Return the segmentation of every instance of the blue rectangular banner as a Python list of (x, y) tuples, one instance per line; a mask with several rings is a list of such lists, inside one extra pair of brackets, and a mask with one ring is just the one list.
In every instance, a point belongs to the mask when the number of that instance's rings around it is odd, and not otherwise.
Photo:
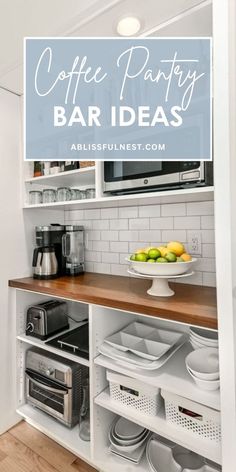
[(211, 160), (212, 123), (211, 110), (211, 38), (134, 38), (128, 39), (110, 38), (25, 38), (25, 160), (96, 160)]

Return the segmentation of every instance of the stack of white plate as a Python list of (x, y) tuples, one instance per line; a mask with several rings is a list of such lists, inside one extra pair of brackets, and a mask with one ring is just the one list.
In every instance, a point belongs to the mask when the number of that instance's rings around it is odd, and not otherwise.
[(189, 373), (199, 388), (206, 390), (216, 390), (220, 387), (219, 364), (219, 360), (218, 349), (205, 347), (197, 350), (192, 351), (186, 358), (186, 367)]
[(109, 438), (111, 445), (109, 449), (111, 453), (112, 453), (134, 463), (139, 463), (144, 452), (146, 447), (146, 442), (149, 435), (150, 434), (148, 430), (134, 423), (129, 421), (122, 417), (119, 417), (112, 425), (109, 434)]
[(197, 349), (205, 347), (216, 348), (218, 348), (218, 332), (216, 331), (206, 330), (199, 328), (195, 327), (191, 327), (190, 330), (190, 342), (193, 348), (193, 349)]

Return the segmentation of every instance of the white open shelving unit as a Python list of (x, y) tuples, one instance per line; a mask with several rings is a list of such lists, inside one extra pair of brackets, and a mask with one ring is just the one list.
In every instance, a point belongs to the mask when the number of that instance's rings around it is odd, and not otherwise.
[[(177, 202), (214, 200), (214, 187), (189, 187), (181, 189), (163, 190), (152, 192), (147, 192), (128, 195), (123, 195), (115, 196), (103, 193), (103, 162), (96, 162), (94, 167), (83, 168), (51, 175), (36, 177), (28, 176), (30, 167), (29, 163), (25, 163), (25, 175), (23, 183), (23, 209), (30, 209), (69, 210), (83, 209), (124, 206), (154, 204)], [(91, 187), (95, 187), (95, 198), (93, 199), (67, 201), (29, 205), (29, 190), (40, 190), (48, 188), (53, 188), (55, 189), (61, 186), (84, 189)]]
[[(90, 355), (89, 361), (69, 353), (65, 353), (58, 349), (45, 345), (45, 342), (24, 334), (25, 328), (26, 312), (29, 305), (38, 303), (50, 299), (59, 297), (17, 289), (11, 289), (11, 295), (15, 309), (16, 363), (17, 392), (16, 407), (17, 414), (42, 432), (101, 471), (107, 472), (124, 470), (126, 472), (148, 472), (148, 466), (144, 455), (140, 464), (135, 466), (110, 454), (108, 450), (109, 445), (108, 434), (110, 428), (117, 415), (123, 416), (159, 435), (193, 451), (219, 464), (221, 463), (221, 447), (210, 440), (206, 440), (188, 431), (166, 422), (164, 407), (158, 412), (157, 416), (148, 416), (138, 411), (111, 400), (106, 377), (107, 370), (126, 375), (141, 380), (145, 383), (179, 395), (216, 410), (220, 410), (220, 400), (219, 391), (205, 392), (198, 389), (188, 374), (185, 367), (185, 358), (192, 348), (188, 342), (181, 347), (160, 369), (152, 372), (146, 372), (127, 368), (118, 363), (99, 354), (99, 348), (106, 337), (123, 328), (130, 323), (137, 320), (156, 326), (173, 329), (183, 333), (187, 336), (189, 327), (184, 324), (106, 307), (77, 302), (67, 299), (68, 307), (68, 313), (81, 323), (87, 313), (89, 321), (89, 333)], [(24, 376), (26, 351), (32, 346), (36, 346), (64, 357), (89, 367), (90, 381), (90, 406), (91, 442), (85, 442), (80, 439), (78, 425), (70, 430), (45, 413), (25, 402), (25, 380)], [(72, 323), (71, 329), (77, 324)]]

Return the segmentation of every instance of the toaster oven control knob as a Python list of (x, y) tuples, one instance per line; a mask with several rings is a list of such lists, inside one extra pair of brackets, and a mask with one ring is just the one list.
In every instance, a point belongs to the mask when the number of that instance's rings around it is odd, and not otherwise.
[(46, 371), (46, 375), (50, 376), (54, 374), (54, 369), (50, 368), (49, 367)]
[(32, 333), (34, 330), (34, 324), (31, 322), (30, 321), (27, 325), (27, 332)]

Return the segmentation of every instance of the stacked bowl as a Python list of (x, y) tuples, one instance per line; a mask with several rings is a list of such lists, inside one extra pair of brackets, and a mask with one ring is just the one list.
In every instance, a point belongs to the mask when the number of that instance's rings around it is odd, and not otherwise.
[(218, 348), (205, 347), (193, 351), (185, 358), (186, 367), (190, 375), (193, 379), (198, 387), (203, 390), (211, 391), (216, 390), (220, 387), (219, 365)]
[(195, 327), (191, 327), (190, 330), (190, 342), (193, 348), (193, 349), (197, 349), (205, 347), (214, 348), (218, 348), (218, 332), (209, 330), (205, 330), (200, 328)]
[(110, 451), (111, 452), (133, 462), (138, 463), (145, 449), (146, 445), (146, 441), (149, 435), (149, 430), (146, 429), (134, 423), (129, 421), (122, 417), (120, 417), (112, 424), (109, 434), (109, 439), (111, 444)]

